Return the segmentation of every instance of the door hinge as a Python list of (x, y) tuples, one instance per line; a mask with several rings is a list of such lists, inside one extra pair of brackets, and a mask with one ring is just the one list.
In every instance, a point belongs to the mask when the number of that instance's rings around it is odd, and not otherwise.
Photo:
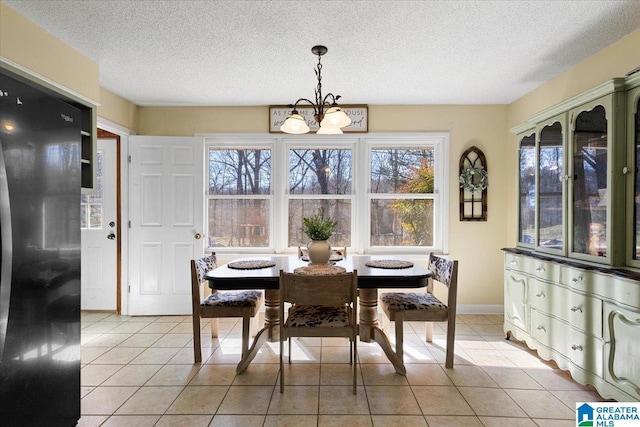
[(128, 155), (128, 163), (131, 163), (132, 157), (131, 159), (131, 155)]
[(127, 292), (130, 293), (131, 289), (130, 285), (128, 285), (128, 287)]
[(131, 220), (129, 220), (128, 223), (128, 228), (131, 228)]

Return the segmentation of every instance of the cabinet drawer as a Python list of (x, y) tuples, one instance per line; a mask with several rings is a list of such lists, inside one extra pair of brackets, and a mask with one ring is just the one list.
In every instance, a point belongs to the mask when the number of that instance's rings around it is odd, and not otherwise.
[(522, 272), (527, 272), (529, 265), (529, 260), (532, 258), (510, 253), (505, 253), (505, 269)]
[(572, 326), (584, 332), (592, 334), (598, 338), (602, 338), (602, 313), (603, 305), (602, 300), (594, 297), (587, 296), (570, 291), (562, 288), (562, 292), (567, 294), (567, 303), (565, 310), (562, 314), (566, 314), (566, 318), (563, 316), (560, 317), (569, 321)]
[(603, 342), (599, 339), (574, 329), (568, 324), (558, 319), (557, 320), (535, 310), (531, 311), (531, 336), (543, 345), (556, 351), (570, 360), (573, 365), (602, 377), (603, 377)]
[(559, 264), (553, 262), (540, 260), (531, 258), (529, 262), (529, 266), (530, 270), (528, 272), (537, 278), (541, 280), (550, 282), (554, 283), (558, 283), (560, 279), (560, 268)]
[(531, 310), (531, 336), (540, 343), (545, 346), (555, 350), (566, 356), (568, 356), (564, 350), (566, 339), (570, 327), (566, 324), (536, 310)]
[(590, 284), (591, 280), (591, 276), (589, 272), (585, 270), (577, 268), (566, 266), (562, 266), (560, 276), (560, 283), (565, 286), (584, 292), (591, 291), (591, 286)]
[(586, 333), (592, 334), (597, 337), (602, 337), (602, 300), (576, 293), (568, 289), (563, 287), (542, 282), (536, 280), (532, 280), (530, 286), (530, 303), (531, 307), (541, 312), (552, 315), (568, 322), (575, 328)]
[(545, 281), (554, 282), (558, 282), (560, 277), (560, 266), (556, 263), (549, 261), (541, 260), (536, 258), (512, 254), (506, 254), (505, 263), (505, 268), (515, 271), (522, 272)]
[(621, 308), (613, 304), (605, 303), (605, 317), (606, 363), (605, 375), (606, 380), (640, 400), (640, 309), (634, 311)]

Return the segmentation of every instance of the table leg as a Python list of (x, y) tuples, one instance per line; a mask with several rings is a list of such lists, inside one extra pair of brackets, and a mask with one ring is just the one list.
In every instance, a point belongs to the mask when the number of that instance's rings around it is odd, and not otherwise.
[(260, 349), (266, 342), (277, 342), (279, 338), (280, 312), (279, 314), (280, 294), (279, 290), (265, 290), (265, 325), (256, 335), (253, 342), (246, 355), (241, 360), (237, 366), (236, 373), (239, 374), (245, 371)]
[(360, 340), (364, 342), (370, 342), (374, 341), (378, 343), (391, 363), (392, 363), (397, 373), (401, 375), (406, 375), (406, 369), (401, 358), (393, 351), (391, 344), (387, 337), (379, 327), (377, 316), (378, 296), (377, 289), (365, 289), (361, 288), (359, 291), (359, 332)]

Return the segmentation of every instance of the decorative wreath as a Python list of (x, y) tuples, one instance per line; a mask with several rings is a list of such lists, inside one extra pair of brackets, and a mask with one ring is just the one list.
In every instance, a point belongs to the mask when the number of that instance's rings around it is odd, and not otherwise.
[[(488, 186), (488, 174), (484, 167), (480, 166), (481, 167), (470, 167), (463, 170), (461, 174), (459, 179), (460, 187), (472, 193), (479, 193), (485, 190)], [(476, 175), (480, 177), (480, 180), (475, 179)]]

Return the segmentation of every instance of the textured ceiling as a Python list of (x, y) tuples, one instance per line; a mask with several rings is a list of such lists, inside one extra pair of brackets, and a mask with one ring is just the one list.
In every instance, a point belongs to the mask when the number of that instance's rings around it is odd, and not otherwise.
[(5, 4), (99, 64), (100, 86), (139, 105), (261, 105), (293, 103), (299, 97), (314, 98), (316, 57), (309, 51), (314, 44), (325, 44), (329, 50), (322, 60), (323, 93), (341, 94), (344, 104), (508, 104), (640, 27), (640, 1), (587, 0), (569, 1), (250, 1), (43, 0), (39, 1), (2, 0)]

